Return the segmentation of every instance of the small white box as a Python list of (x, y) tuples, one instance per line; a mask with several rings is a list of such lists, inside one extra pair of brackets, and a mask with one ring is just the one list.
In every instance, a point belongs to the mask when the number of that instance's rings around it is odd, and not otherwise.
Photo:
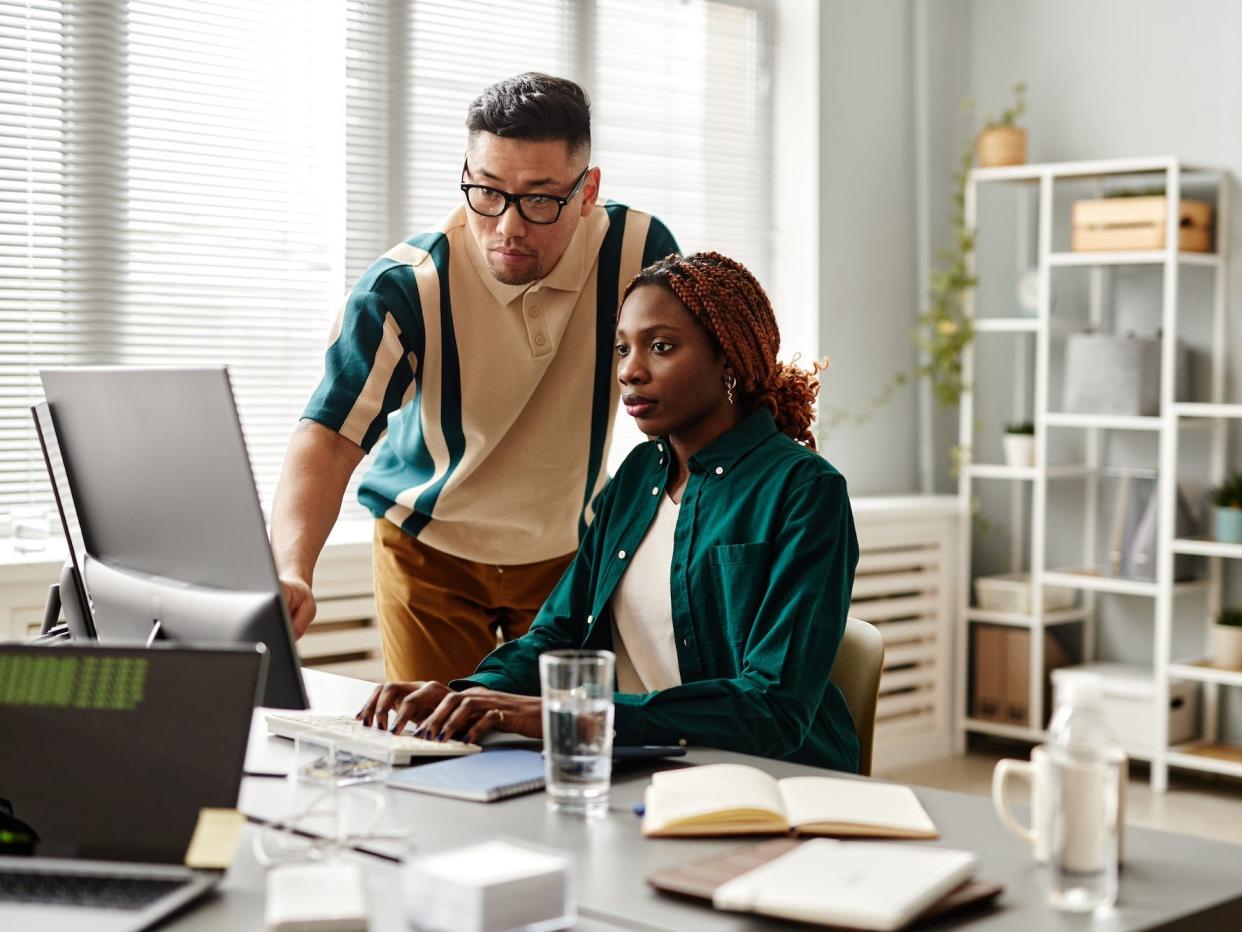
[(419, 858), (408, 863), (402, 873), (406, 918), (414, 928), (431, 932), (499, 932), (516, 928), (553, 930), (572, 927), (576, 920), (570, 857), (567, 853), (498, 839)]
[[(1134, 757), (1151, 758), (1154, 746), (1156, 712), (1154, 674), (1150, 668), (1117, 663), (1093, 663), (1060, 668), (1052, 672), (1054, 700), (1058, 699), (1065, 677), (1084, 672), (1098, 674), (1102, 681), (1104, 715), (1115, 739), (1126, 753)], [(1199, 695), (1198, 685), (1191, 681), (1169, 680), (1169, 744), (1175, 744), (1191, 740), (1195, 734)]]
[(362, 869), (356, 864), (337, 861), (289, 864), (273, 868), (267, 877), (266, 925), (271, 932), (365, 932), (368, 927), (368, 907)]
[[(1030, 614), (1032, 607), (1032, 587), (1029, 574), (1016, 573), (979, 577), (974, 580), (977, 605), (982, 610)], [(1071, 588), (1057, 586), (1044, 586), (1044, 612), (1073, 608), (1076, 594)]]

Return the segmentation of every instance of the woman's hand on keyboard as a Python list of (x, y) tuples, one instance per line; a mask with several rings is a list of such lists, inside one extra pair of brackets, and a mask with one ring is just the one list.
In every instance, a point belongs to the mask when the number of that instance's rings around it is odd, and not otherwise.
[[(436, 681), (387, 682), (377, 686), (365, 705), (355, 717), (365, 725), (390, 730), (395, 734), (400, 734), (408, 721), (421, 722), (438, 706), (445, 695), (453, 692), (445, 685)], [(396, 716), (390, 723), (390, 713)]]
[(435, 710), (424, 719), (415, 735), (440, 740), (457, 737), (469, 743), (475, 743), (489, 731), (502, 731), (534, 738), (542, 738), (542, 698), (500, 692), (480, 687), (472, 687), (460, 692), (449, 692), (443, 696)]

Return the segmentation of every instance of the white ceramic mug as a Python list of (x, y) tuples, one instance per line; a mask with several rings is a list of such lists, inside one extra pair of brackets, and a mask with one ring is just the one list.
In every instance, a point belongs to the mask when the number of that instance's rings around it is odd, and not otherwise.
[[(1049, 854), (1049, 825), (1050, 757), (1045, 747), (1041, 745), (1032, 749), (1031, 760), (1003, 759), (998, 762), (994, 770), (992, 785), (992, 797), (997, 814), (1003, 824), (1031, 847), (1037, 862), (1046, 864)], [(1011, 812), (1008, 801), (1008, 788), (1011, 777), (1020, 777), (1028, 783), (1030, 790), (1031, 823), (1029, 827), (1021, 824)]]
[[(1050, 855), (1051, 829), (1052, 760), (1047, 747), (1040, 745), (1032, 748), (1030, 760), (1004, 759), (998, 761), (993, 773), (992, 796), (997, 814), (1003, 825), (1031, 846), (1036, 862), (1047, 863)], [(1014, 817), (1009, 804), (1009, 786), (1012, 776), (1024, 779), (1030, 787), (1031, 823), (1029, 827), (1022, 824)], [(1128, 780), (1128, 761), (1122, 760), (1120, 773), (1117, 826), (1118, 860), (1121, 856), (1124, 819), (1125, 790)], [(1067, 847), (1076, 849), (1075, 839), (1066, 839)]]

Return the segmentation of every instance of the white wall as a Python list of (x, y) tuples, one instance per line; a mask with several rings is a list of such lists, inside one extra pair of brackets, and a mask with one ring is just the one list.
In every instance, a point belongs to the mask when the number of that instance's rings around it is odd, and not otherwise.
[[(821, 393), (821, 421), (835, 409), (860, 412), (894, 372), (912, 367), (915, 357), (910, 335), (916, 308), (914, 163), (912, 153), (911, 7), (908, 3), (826, 0), (820, 7), (819, 233), (820, 241), (820, 351), (832, 359)], [(917, 416), (914, 390), (908, 386), (862, 427), (844, 426), (821, 436), (820, 450), (844, 473), (853, 495), (914, 490), (917, 485)]]

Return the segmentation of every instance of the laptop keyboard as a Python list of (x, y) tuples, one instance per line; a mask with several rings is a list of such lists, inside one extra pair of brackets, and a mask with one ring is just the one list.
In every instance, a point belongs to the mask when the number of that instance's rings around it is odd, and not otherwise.
[(105, 875), (34, 873), (0, 871), (0, 902), (131, 910), (139, 910), (187, 884), (189, 880), (158, 879)]

